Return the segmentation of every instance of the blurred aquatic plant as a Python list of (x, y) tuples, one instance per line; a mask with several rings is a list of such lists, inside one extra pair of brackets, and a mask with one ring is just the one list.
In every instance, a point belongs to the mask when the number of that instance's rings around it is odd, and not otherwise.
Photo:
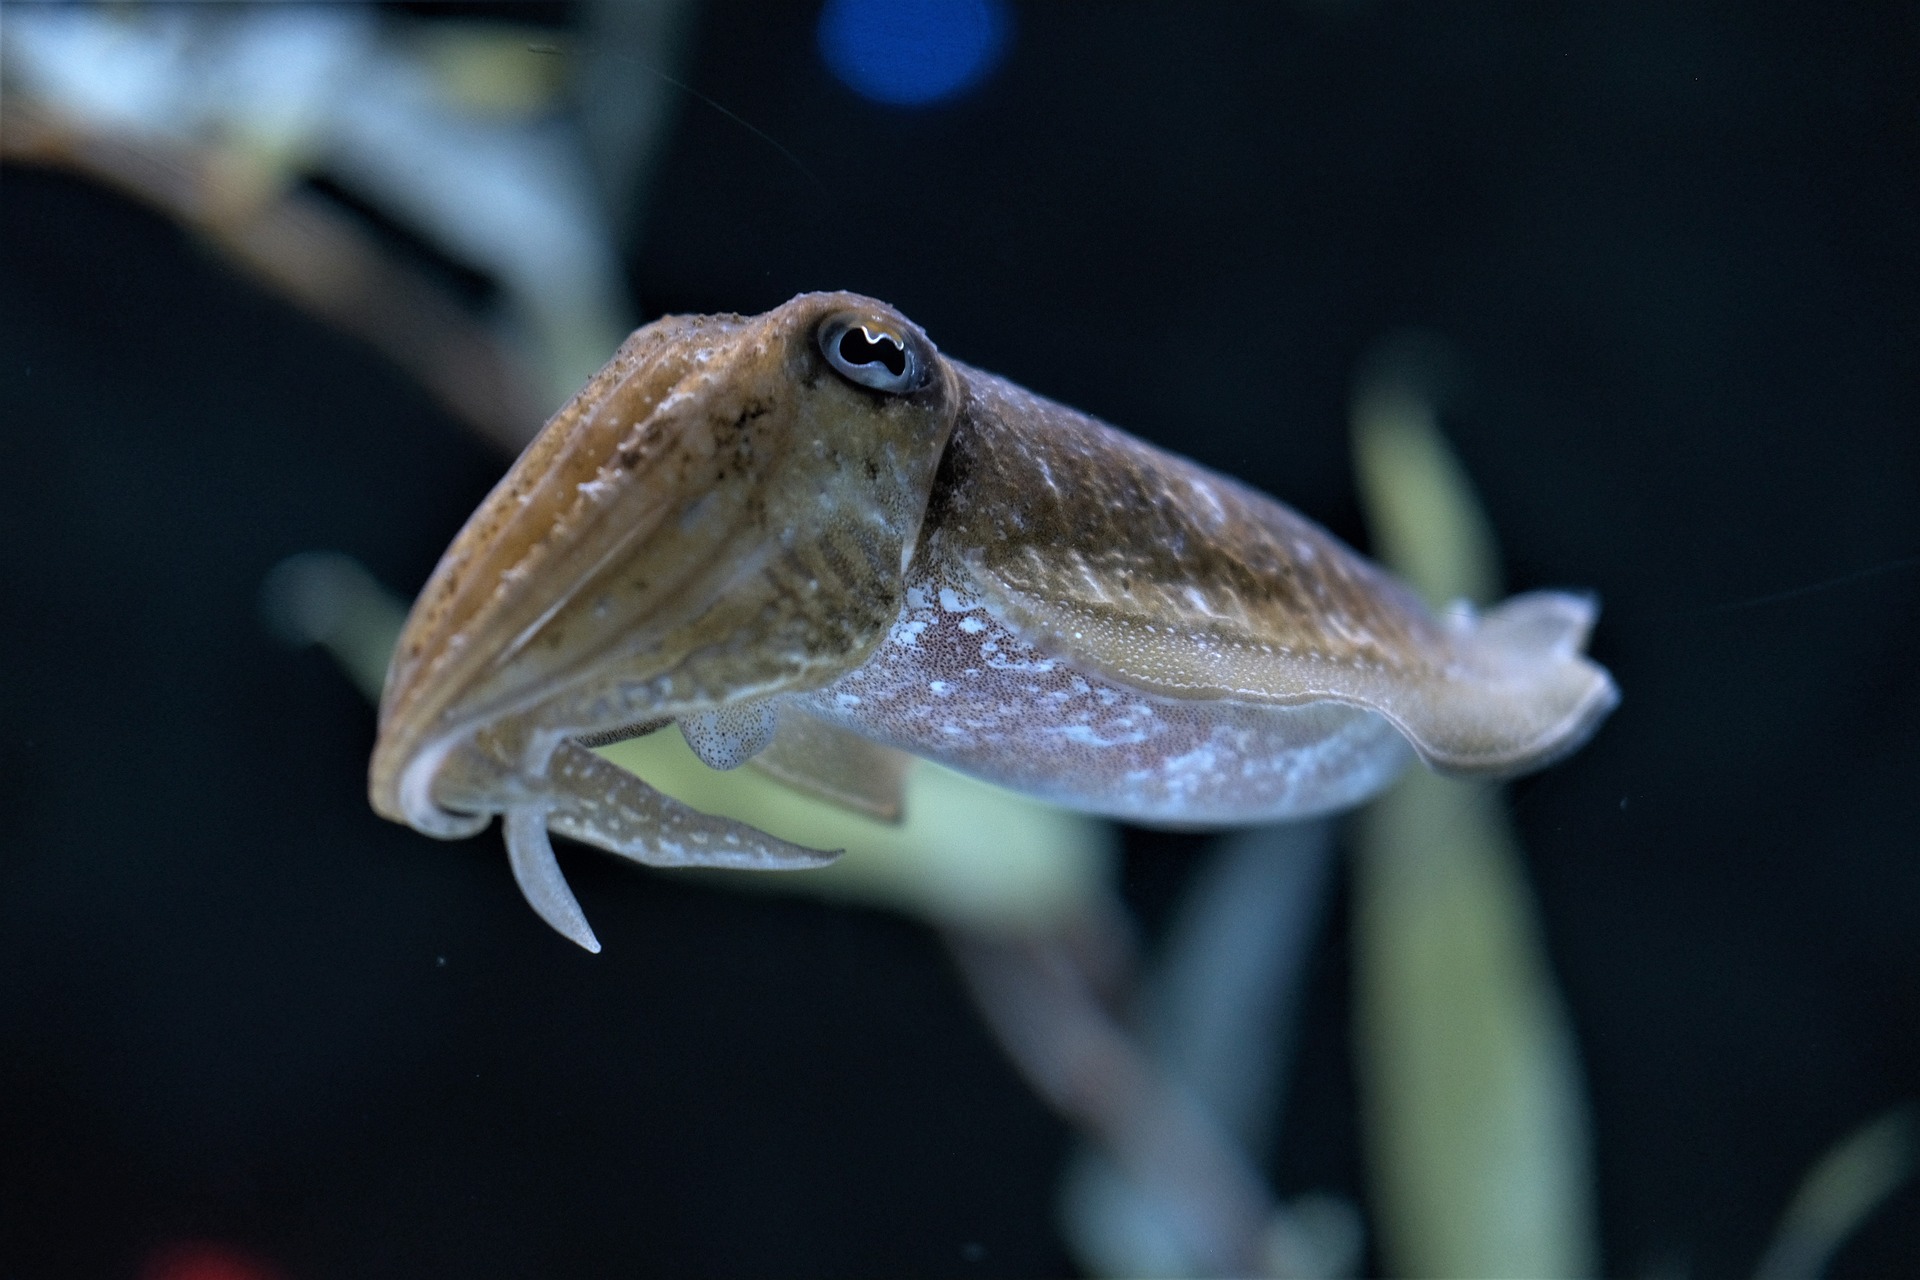
[[(1588, 1111), (1572, 1031), (1555, 986), (1519, 851), (1498, 788), (1413, 771), (1361, 815), (1354, 839), (1356, 1045), (1375, 1225), (1388, 1270), (1406, 1275), (1573, 1276), (1598, 1272)], [(1437, 424), (1438, 394), (1448, 370), (1443, 346), (1419, 337), (1385, 345), (1364, 368), (1352, 409), (1358, 480), (1379, 556), (1437, 606), (1461, 608), (1498, 597), (1500, 575), (1492, 532)]]
[(1333, 823), (1321, 820), (1251, 829), (1223, 838), (1197, 872), (1140, 993), (1140, 1040), (1175, 1089), (1241, 1154), (1248, 1191), (1239, 1193), (1249, 1220), (1241, 1233), (1257, 1249), (1251, 1265), (1211, 1255), (1178, 1193), (1165, 1186), (1177, 1173), (1130, 1167), (1105, 1146), (1085, 1141), (1068, 1170), (1062, 1205), (1066, 1236), (1094, 1273), (1110, 1276), (1232, 1274), (1331, 1276), (1351, 1274), (1359, 1265), (1364, 1239), (1358, 1209), (1338, 1197), (1314, 1192), (1283, 1205), (1272, 1202), (1251, 1157), (1272, 1147), (1281, 1115), (1305, 968), (1322, 915), (1333, 858)]
[(379, 584), (358, 561), (338, 552), (305, 552), (284, 559), (271, 570), (261, 587), (260, 608), (269, 630), (291, 647), (319, 646), (332, 656), (363, 696), (376, 703), (381, 695), (388, 664), (406, 617), (406, 604)]
[[(565, 90), (573, 66), (552, 32), (489, 21), (408, 19), (369, 5), (8, 5), (0, 15), (0, 153), (7, 161), (76, 170), (158, 208), (205, 236), (235, 263), (303, 307), (374, 344), (480, 432), (517, 451), (541, 424), (542, 407), (571, 395), (632, 325), (610, 211), (625, 216), (666, 122), (669, 82), (650, 75), (608, 76), (610, 58), (662, 64), (677, 52), (680, 0), (588, 5), (594, 42), (582, 74), (594, 84), (593, 111), (572, 112)], [(474, 276), (494, 294), (477, 302), (450, 279)]]
[(1803, 1179), (1789, 1203), (1775, 1235), (1755, 1272), (1756, 1280), (1811, 1280), (1824, 1274), (1832, 1258), (1859, 1226), (1914, 1174), (1920, 1162), (1920, 1112), (1910, 1103), (1882, 1114), (1846, 1136), (1818, 1160)]
[(601, 754), (673, 797), (704, 811), (731, 817), (808, 847), (845, 850), (838, 861), (802, 876), (781, 876), (721, 871), (684, 872), (735, 888), (795, 892), (894, 908), (942, 927), (1003, 933), (1038, 933), (1084, 926), (1084, 917), (1101, 909), (1114, 879), (1113, 842), (1109, 825), (993, 787), (931, 764), (918, 762), (907, 775), (904, 817), (898, 825), (881, 822), (800, 793), (752, 766), (722, 773), (700, 762), (679, 732), (664, 731), (599, 749)]

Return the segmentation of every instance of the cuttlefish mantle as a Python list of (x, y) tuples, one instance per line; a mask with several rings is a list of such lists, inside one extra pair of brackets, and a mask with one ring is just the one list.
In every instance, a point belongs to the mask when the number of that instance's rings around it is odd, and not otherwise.
[(1311, 523), (1254, 490), (943, 355), (899, 312), (858, 294), (805, 294), (762, 316), (668, 317), (640, 329), (544, 429), (458, 535), (414, 605), (388, 674), (369, 785), (375, 810), (435, 837), (467, 837), (501, 814), (514, 876), (541, 917), (590, 951), (599, 946), (553, 858), (550, 831), (650, 864), (799, 869), (833, 857), (682, 805), (593, 753), (591, 747), (676, 724), (703, 762), (723, 770), (749, 761), (791, 784), (877, 818), (898, 818), (905, 765), (917, 756), (1080, 810), (1151, 823), (1225, 825), (1297, 818), (1355, 805), (1381, 790), (1415, 757), (1445, 773), (1505, 776), (1539, 767), (1580, 746), (1618, 700), (1611, 678), (1581, 653), (1596, 610), (1591, 598), (1548, 591), (1517, 597), (1485, 613), (1432, 614), (1407, 588)]

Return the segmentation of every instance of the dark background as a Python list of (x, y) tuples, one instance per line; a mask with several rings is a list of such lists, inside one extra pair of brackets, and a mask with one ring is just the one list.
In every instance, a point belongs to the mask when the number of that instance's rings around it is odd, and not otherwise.
[[(699, 12), (689, 83), (791, 152), (687, 97), (629, 268), (643, 310), (762, 310), (805, 288), (854, 288), (896, 303), (951, 352), (1249, 480), (1364, 546), (1346, 455), (1345, 406), (1355, 363), (1381, 335), (1418, 325), (1455, 346), (1466, 376), (1446, 423), (1501, 533), (1512, 587), (1590, 586), (1605, 602), (1594, 646), (1627, 700), (1585, 752), (1512, 792), (1592, 1090), (1607, 1271), (1722, 1276), (1749, 1273), (1798, 1177), (1840, 1135), (1920, 1088), (1920, 11), (1908, 4), (1022, 4), (1005, 63), (960, 103), (907, 113), (864, 103), (832, 80), (813, 50), (813, 8), (715, 0)], [(515, 893), (495, 836), (444, 846), (375, 819), (363, 802), (373, 714), (324, 657), (278, 646), (256, 615), (259, 581), (287, 553), (337, 547), (411, 591), (503, 464), (376, 355), (264, 294), (170, 223), (75, 179), (10, 167), (0, 194), (0, 1275), (130, 1276), (159, 1241), (231, 1240), (296, 1277), (657, 1273), (1027, 1275), (1071, 1270), (1052, 1221), (1066, 1134), (1000, 1058), (930, 933), (885, 914), (686, 887), (592, 855), (561, 855), (608, 951), (590, 958), (540, 925)], [(1320, 951), (1274, 1178), (1280, 1191), (1361, 1191), (1346, 1049), (1344, 926), (1338, 910)], [(1920, 1273), (1920, 1195), (1909, 1185), (1838, 1257), (1836, 1276)], [(1127, 889), (1151, 928), (1190, 865), (1198, 840), (1129, 833)], [(564, 25), (565, 8), (513, 11)]]

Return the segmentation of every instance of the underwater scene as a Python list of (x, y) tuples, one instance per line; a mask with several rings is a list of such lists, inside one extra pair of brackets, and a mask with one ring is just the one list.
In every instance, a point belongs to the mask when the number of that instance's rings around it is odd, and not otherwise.
[(1398, 0), (600, 0), (236, 3), (7, 3), (0, 25), (0, 1277), (165, 1280), (578, 1276), (1595, 1277), (1796, 1280), (1920, 1275), (1920, 10), (1715, 2), (1415, 5)]

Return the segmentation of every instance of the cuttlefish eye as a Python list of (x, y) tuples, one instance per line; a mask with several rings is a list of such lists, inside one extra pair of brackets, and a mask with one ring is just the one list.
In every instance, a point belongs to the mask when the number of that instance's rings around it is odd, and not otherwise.
[(819, 346), (828, 363), (843, 377), (861, 386), (893, 394), (908, 394), (925, 385), (928, 374), (925, 360), (907, 336), (885, 323), (852, 315), (830, 316), (818, 330)]

